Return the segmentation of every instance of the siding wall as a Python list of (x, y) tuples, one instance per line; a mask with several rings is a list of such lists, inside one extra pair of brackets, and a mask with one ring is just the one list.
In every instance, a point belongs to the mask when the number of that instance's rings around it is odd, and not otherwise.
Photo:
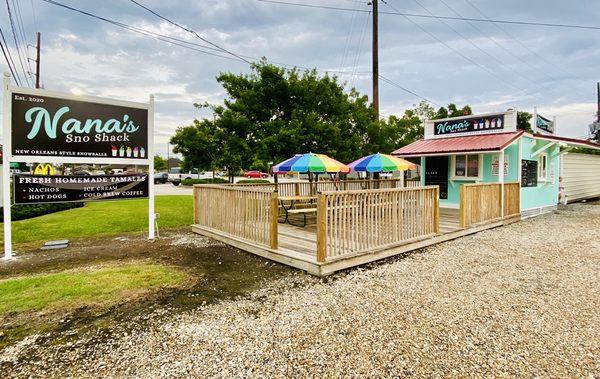
[(567, 153), (563, 156), (562, 171), (563, 182), (567, 196), (567, 200), (571, 202), (594, 197), (600, 197), (600, 155), (596, 155), (572, 153)]

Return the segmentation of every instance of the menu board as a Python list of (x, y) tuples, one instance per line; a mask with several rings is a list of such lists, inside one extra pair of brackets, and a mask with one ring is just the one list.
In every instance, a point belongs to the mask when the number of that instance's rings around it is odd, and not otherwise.
[(534, 160), (522, 160), (521, 167), (521, 187), (537, 187), (538, 162)]

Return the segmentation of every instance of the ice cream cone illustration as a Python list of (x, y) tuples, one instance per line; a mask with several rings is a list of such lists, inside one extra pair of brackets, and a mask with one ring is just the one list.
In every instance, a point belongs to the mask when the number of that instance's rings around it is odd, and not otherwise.
[(117, 155), (117, 152), (118, 150), (116, 146), (112, 146), (111, 150), (113, 158), (114, 157), (118, 156)]
[(143, 157), (141, 158), (145, 157), (145, 150), (142, 146), (140, 149), (140, 157)]
[(132, 153), (132, 151), (131, 147), (128, 146), (126, 149), (126, 155), (127, 157), (131, 157)]
[(125, 155), (125, 148), (126, 147), (122, 146), (119, 149), (119, 156), (122, 157)]
[(139, 153), (139, 149), (138, 147), (134, 147), (133, 152), (133, 157), (138, 157)]

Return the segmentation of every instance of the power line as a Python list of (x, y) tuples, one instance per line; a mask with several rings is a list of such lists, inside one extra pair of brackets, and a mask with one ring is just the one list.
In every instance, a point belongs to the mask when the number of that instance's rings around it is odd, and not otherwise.
[(162, 19), (194, 35), (201, 40), (235, 57), (244, 61), (249, 64), (252, 63), (239, 55), (232, 52), (208, 40), (200, 35), (195, 31), (191, 29), (185, 27), (180, 24), (175, 22), (168, 18), (161, 15), (155, 11), (141, 4), (135, 0), (129, 0), (133, 3), (153, 14), (161, 19)]
[(419, 98), (423, 100), (439, 107), (440, 105), (406, 88), (392, 81), (381, 75), (379, 75), (379, 78), (391, 85), (400, 89)]
[(3, 52), (4, 52), (4, 48), (6, 48), (6, 52), (4, 54), (8, 65), (10, 70), (12, 74), (15, 79), (16, 84), (20, 86), (20, 76), (18, 75), (18, 71), (15, 64), (11, 54), (10, 51), (8, 44), (6, 40), (3, 32), (1, 28), (0, 29), (0, 35), (3, 42)]
[(218, 49), (187, 41), (164, 35), (140, 28), (135, 27), (97, 15), (63, 4), (53, 0), (41, 0), (53, 5), (54, 5), (100, 20), (125, 29), (133, 32), (154, 38), (161, 41), (199, 52), (210, 55), (236, 61), (240, 60), (239, 58), (235, 58), (214, 53), (189, 46), (190, 45), (202, 47), (211, 50), (218, 50)]
[[(42, 0), (48, 3), (100, 20), (136, 33), (151, 37), (163, 42), (206, 54), (235, 61), (241, 61), (237, 58), (216, 54), (192, 47), (183, 43), (202, 47), (208, 49), (217, 50), (214, 48), (186, 41), (156, 33), (143, 29), (135, 27), (78, 9), (57, 2), (53, 0)], [(386, 82), (409, 93), (435, 105), (438, 105), (432, 102), (412, 91), (405, 88), (389, 79), (385, 78)], [(307, 70), (311, 70), (312, 68), (304, 66), (271, 61), (270, 63), (277, 66), (297, 68)], [(328, 69), (322, 69), (314, 68), (318, 72), (338, 74), (348, 74), (351, 73), (347, 71)], [(358, 72), (353, 69), (352, 76), (370, 76), (371, 73)], [(258, 58), (247, 55), (236, 54), (236, 55), (254, 60)]]
[[(595, 30), (600, 30), (600, 26), (587, 25), (571, 24), (548, 23), (510, 20), (489, 19), (462, 17), (416, 14), (403, 12), (391, 12), (379, 12), (382, 14), (406, 16), (420, 18), (438, 18), (450, 20), (454, 20), (478, 22), (486, 23), (505, 24), (524, 25), (546, 27), (565, 28)], [(327, 9), (331, 10), (367, 12), (367, 11), (354, 8), (339, 7), (311, 4), (306, 4), (291, 2), (287, 2), (275, 0), (256, 0), (260, 2), (301, 7)]]
[[(0, 45), (1, 49), (11, 73), (15, 79), (16, 82), (17, 78), (14, 71), (8, 56), (7, 54), (8, 46), (7, 46), (5, 51), (5, 45), (6, 44), (4, 44), (0, 42)], [(2, 32), (2, 38), (4, 41), (4, 37)], [(1, 34), (1, 30), (0, 28), (0, 32)]]
[(9, 19), (14, 40), (21, 68), (23, 72), (27, 85), (30, 85), (28, 77), (27, 72), (23, 63), (23, 59), (21, 53), (20, 45), (18, 39), (18, 34), (15, 30), (15, 28), (11, 10), (8, 0), (6, 0), (7, 11), (9, 16)]

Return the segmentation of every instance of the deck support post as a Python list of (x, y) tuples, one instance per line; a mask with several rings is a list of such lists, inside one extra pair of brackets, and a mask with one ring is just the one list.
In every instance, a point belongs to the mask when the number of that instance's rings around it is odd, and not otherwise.
[(465, 228), (466, 224), (466, 197), (465, 199), (466, 194), (465, 193), (466, 189), (464, 184), (460, 184), (460, 193), (459, 214), (459, 224), (461, 228)]
[(504, 150), (502, 150), (499, 155), (499, 170), (500, 192), (500, 214), (502, 221), (504, 218), (504, 205), (505, 201), (504, 188), (504, 171), (505, 173), (504, 166), (505, 154)]
[(270, 200), (269, 221), (270, 219), (270, 245), (271, 249), (278, 249), (278, 192), (274, 191), (271, 195)]
[(317, 262), (325, 262), (326, 258), (326, 246), (327, 242), (326, 229), (326, 222), (327, 204), (326, 195), (319, 193), (317, 199), (317, 251), (316, 258)]
[(434, 232), (439, 235), (440, 230), (440, 226), (439, 205), (439, 190), (440, 192), (439, 186), (437, 186), (434, 195)]

